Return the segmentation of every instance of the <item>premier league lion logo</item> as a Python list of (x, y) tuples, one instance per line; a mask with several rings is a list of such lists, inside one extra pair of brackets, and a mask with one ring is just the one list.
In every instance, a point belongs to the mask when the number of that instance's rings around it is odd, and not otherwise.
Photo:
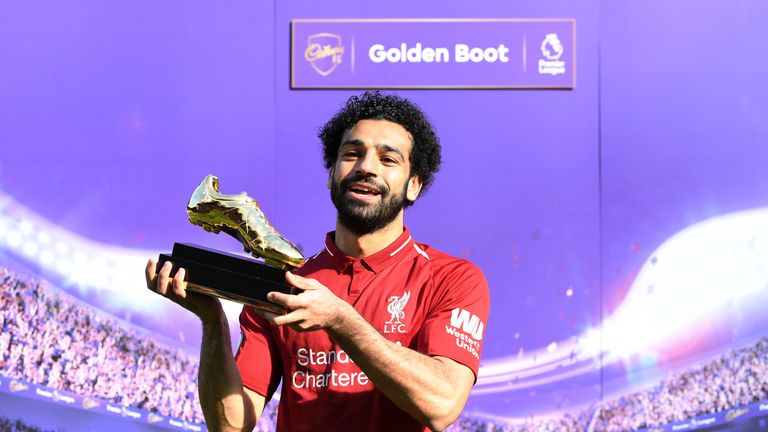
[(558, 60), (562, 55), (564, 51), (564, 48), (562, 43), (559, 39), (557, 34), (551, 33), (552, 34), (547, 34), (541, 45), (541, 49), (543, 56), (550, 60)]
[(313, 69), (321, 75), (326, 76), (330, 74), (342, 61), (344, 51), (341, 36), (329, 33), (320, 33), (308, 36), (308, 45), (305, 51), (305, 59), (310, 62)]

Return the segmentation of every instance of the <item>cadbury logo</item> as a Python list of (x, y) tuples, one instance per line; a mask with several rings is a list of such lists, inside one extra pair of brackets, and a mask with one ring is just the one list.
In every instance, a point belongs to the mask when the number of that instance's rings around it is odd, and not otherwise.
[(726, 416), (725, 417), (726, 421), (731, 421), (745, 414), (750, 410), (747, 409), (733, 409), (726, 412)]
[(9, 385), (9, 388), (11, 392), (15, 392), (22, 391), (28, 389), (27, 385), (21, 382), (14, 380), (12, 380)]
[(308, 36), (308, 45), (304, 53), (304, 57), (311, 65), (314, 70), (321, 75), (325, 76), (330, 74), (342, 61), (342, 57), (345, 49), (340, 36), (329, 33), (319, 33)]

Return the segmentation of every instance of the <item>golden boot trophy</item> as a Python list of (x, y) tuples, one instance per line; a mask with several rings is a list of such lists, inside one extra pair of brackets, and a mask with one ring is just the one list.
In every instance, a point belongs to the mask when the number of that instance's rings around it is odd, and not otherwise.
[(222, 194), (219, 189), (218, 178), (209, 174), (194, 191), (187, 206), (189, 221), (213, 233), (224, 232), (236, 238), (247, 252), (258, 258), (262, 258), (266, 264), (247, 258), (186, 243), (175, 243), (171, 254), (161, 254), (158, 263), (158, 269), (166, 260), (173, 263), (172, 276), (180, 267), (186, 270), (187, 289), (247, 304), (269, 312), (284, 313), (285, 308), (267, 301), (266, 294), (271, 291), (291, 292), (291, 287), (285, 283), (284, 271), (301, 266), (305, 259), (295, 245), (283, 237), (269, 222), (254, 199), (244, 192), (232, 195)]
[(251, 198), (244, 192), (234, 195), (227, 195), (219, 193), (218, 178), (209, 174), (194, 191), (187, 206), (190, 222), (202, 227), (208, 231), (216, 233), (223, 231), (239, 240), (246, 251), (257, 257), (261, 257), (269, 264), (286, 269), (298, 267), (304, 262), (304, 258), (298, 248), (276, 231), (268, 221), (255, 200)]

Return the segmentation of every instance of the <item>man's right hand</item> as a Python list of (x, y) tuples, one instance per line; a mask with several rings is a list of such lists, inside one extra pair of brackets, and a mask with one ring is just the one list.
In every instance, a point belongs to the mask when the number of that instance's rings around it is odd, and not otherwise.
[(185, 273), (185, 269), (180, 268), (172, 279), (170, 276), (172, 266), (171, 262), (165, 262), (158, 272), (156, 269), (157, 263), (154, 258), (150, 258), (146, 266), (145, 275), (148, 289), (173, 301), (198, 316), (205, 324), (222, 318), (223, 314), (223, 309), (218, 298), (186, 290)]

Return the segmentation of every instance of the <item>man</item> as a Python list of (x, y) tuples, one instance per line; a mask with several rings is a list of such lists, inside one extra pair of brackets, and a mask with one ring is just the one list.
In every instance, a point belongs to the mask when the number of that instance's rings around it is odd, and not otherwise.
[(148, 262), (146, 273), (149, 288), (177, 302), (202, 318), (203, 336), (199, 377), (200, 401), (210, 430), (251, 430), (282, 378), (283, 383), (278, 414), (278, 430), (424, 431), (444, 429), (459, 416), (476, 379), (489, 303), (488, 286), (480, 270), (468, 261), (454, 258), (413, 240), (403, 222), (404, 212), (431, 183), (440, 162), (440, 144), (424, 114), (410, 102), (395, 96), (367, 92), (360, 97), (353, 97), (320, 131), (331, 196), (338, 213), (335, 231), (326, 235), (325, 248), (294, 272), (286, 272), (286, 280), (299, 294), (270, 293), (268, 299), (289, 309), (286, 315), (272, 315), (245, 306), (240, 317), (243, 338), (233, 359), (226, 320), (219, 300), (185, 291), (183, 269), (169, 279), (170, 264), (164, 265), (155, 277), (155, 261)]

